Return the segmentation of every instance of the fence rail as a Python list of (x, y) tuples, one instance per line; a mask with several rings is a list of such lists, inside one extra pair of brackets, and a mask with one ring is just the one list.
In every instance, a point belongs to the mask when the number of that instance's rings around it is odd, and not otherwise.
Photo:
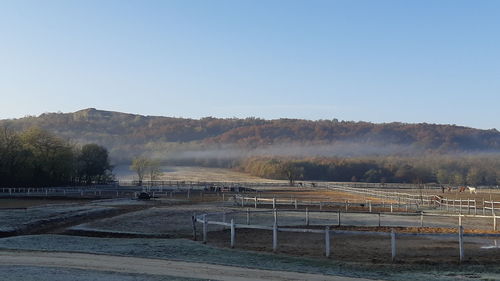
[(32, 188), (28, 187), (22, 188), (17, 187), (15, 188), (0, 188), (0, 196), (5, 197), (77, 197), (99, 197), (103, 196), (112, 197), (117, 197), (122, 196), (126, 194), (132, 194), (135, 192), (133, 190), (125, 189), (120, 189), (113, 185), (113, 186), (104, 185), (102, 186), (91, 186), (63, 187), (37, 188)]
[[(273, 252), (277, 252), (279, 232), (300, 233), (312, 233), (324, 235), (324, 252), (326, 257), (329, 257), (331, 252), (331, 237), (337, 235), (373, 235), (390, 237), (391, 241), (391, 260), (394, 261), (396, 257), (396, 241), (397, 237), (408, 236), (435, 237), (457, 237), (459, 248), (459, 261), (463, 261), (464, 257), (463, 237), (500, 237), (500, 233), (470, 233), (464, 234), (464, 229), (461, 223), (461, 218), (466, 217), (473, 217), (465, 215), (453, 215), (458, 217), (457, 233), (414, 233), (396, 232), (395, 228), (391, 228), (391, 232), (375, 231), (366, 231), (331, 229), (329, 225), (324, 226), (324, 229), (312, 228), (308, 228), (308, 217), (310, 212), (306, 209), (305, 214), (305, 228), (300, 228), (278, 224), (278, 212), (297, 212), (297, 210), (292, 210), (278, 211), (277, 209), (267, 210), (250, 211), (246, 209), (247, 223), (235, 223), (234, 218), (230, 222), (226, 222), (226, 214), (233, 214), (244, 213), (239, 211), (228, 212), (208, 213), (200, 215), (195, 215), (192, 217), (193, 239), (197, 240), (196, 223), (202, 224), (202, 239), (203, 243), (207, 243), (208, 239), (208, 225), (216, 225), (230, 228), (230, 233), (231, 247), (235, 247), (236, 243), (236, 229), (253, 229), (269, 231), (273, 232), (272, 238)], [(256, 224), (250, 224), (249, 219), (249, 214), (254, 214), (268, 212), (272, 211), (274, 216), (273, 226)], [(452, 215), (426, 214), (423, 213), (419, 214), (410, 214), (421, 216), (421, 226), (423, 226), (423, 220), (424, 216), (454, 216)], [(341, 214), (349, 214), (347, 213), (338, 211), (338, 225), (341, 226)], [(223, 218), (221, 221), (213, 218), (214, 216)], [(380, 227), (380, 217), (381, 213), (378, 213)], [(496, 216), (492, 217), (496, 222)], [(399, 214), (389, 214), (393, 216)], [(390, 215), (386, 212), (385, 215)]]

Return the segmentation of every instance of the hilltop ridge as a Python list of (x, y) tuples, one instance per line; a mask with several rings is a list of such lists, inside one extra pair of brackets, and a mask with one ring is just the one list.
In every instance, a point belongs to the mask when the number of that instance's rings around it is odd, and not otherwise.
[(198, 119), (158, 116), (149, 116), (88, 108), (70, 113), (45, 113), (36, 117), (32, 116), (16, 119), (8, 119), (0, 120), (0, 126), (6, 126), (15, 130), (22, 130), (35, 126), (48, 130), (59, 136), (83, 143), (94, 142), (108, 147), (114, 157), (147, 152), (169, 153), (185, 150), (197, 150), (216, 147), (220, 148), (224, 146), (246, 150), (272, 146), (293, 144), (304, 146), (354, 143), (369, 146), (383, 147), (392, 146), (406, 147), (408, 151), (412, 150), (445, 153), (468, 152), (472, 153), (491, 152), (500, 152), (500, 133), (496, 129), (484, 130), (455, 125), (422, 123), (416, 124), (396, 122), (379, 124), (368, 122), (338, 121), (337, 119), (329, 120), (278, 119), (270, 120), (252, 117), (242, 119), (238, 118), (221, 118), (207, 117)]

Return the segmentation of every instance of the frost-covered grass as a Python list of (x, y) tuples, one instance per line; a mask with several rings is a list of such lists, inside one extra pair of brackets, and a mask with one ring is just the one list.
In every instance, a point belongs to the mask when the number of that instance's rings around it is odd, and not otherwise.
[[(232, 218), (238, 224), (247, 224), (246, 208), (235, 208), (231, 206), (224, 207), (206, 203), (206, 204), (162, 206), (102, 219), (72, 227), (71, 230), (109, 233), (182, 238), (190, 237), (192, 234), (191, 215), (196, 214), (210, 213), (206, 219), (213, 221), (224, 221), (224, 216), (221, 211), (226, 211), (225, 218), (226, 222), (230, 222)], [(368, 226), (378, 226), (378, 213), (341, 213), (341, 225)], [(405, 216), (386, 214), (380, 216), (381, 226), (397, 226), (416, 227), (420, 226), (420, 218), (418, 214)], [(304, 210), (294, 212), (290, 211), (278, 210), (278, 226), (302, 226), (306, 224)], [(249, 208), (250, 214), (249, 224), (272, 226), (274, 222), (273, 210), (257, 209)], [(338, 225), (338, 212), (309, 212), (309, 225)], [(456, 218), (425, 217), (423, 226), (432, 227), (456, 227), (457, 222)], [(220, 230), (221, 227), (210, 225), (210, 230)]]
[(154, 204), (153, 203), (152, 201), (145, 201), (127, 198), (117, 198), (115, 199), (107, 199), (95, 200), (89, 203), (89, 205), (102, 206), (142, 206), (150, 204)]
[(72, 227), (71, 230), (77, 230), (103, 232), (118, 233), (140, 234), (149, 235), (166, 235), (170, 237), (187, 237), (192, 235), (192, 231), (191, 216), (196, 213), (198, 214), (208, 212), (221, 211), (222, 209), (212, 204), (201, 204), (197, 205), (182, 205), (162, 207), (155, 207), (125, 214), (109, 218), (102, 219)]
[(116, 255), (179, 260), (248, 267), (253, 268), (327, 274), (389, 280), (467, 280), (468, 276), (477, 280), (483, 276), (497, 281), (500, 276), (500, 268), (493, 266), (447, 266), (443, 267), (435, 266), (394, 264), (378, 265), (352, 264), (319, 258), (315, 259), (311, 258), (294, 257), (277, 254), (250, 252), (219, 248), (184, 239), (130, 239), (100, 238), (54, 235), (40, 235), (36, 236), (20, 236), (0, 239), (0, 249), (12, 249), (58, 251), (67, 251)]
[(89, 270), (44, 267), (22, 266), (4, 266), (0, 265), (0, 280), (17, 281), (65, 281), (69, 280), (88, 281), (162, 281), (171, 280), (178, 281), (203, 280), (199, 279), (184, 278), (169, 276), (163, 276), (140, 274), (132, 274), (112, 272), (108, 272)]
[(50, 201), (45, 205), (41, 205), (23, 209), (0, 209), (0, 232), (12, 232), (24, 230), (32, 226), (35, 226), (40, 224), (64, 220), (70, 220), (76, 218), (100, 214), (120, 208), (124, 208), (130, 206), (143, 206), (154, 205), (156, 202), (148, 201), (142, 201), (130, 199), (104, 199), (106, 200), (84, 201), (80, 201), (77, 203), (70, 203), (54, 204), (58, 201)]
[(0, 210), (0, 231), (8, 232), (13, 231), (18, 231), (26, 229), (31, 226), (46, 223), (97, 214), (113, 210), (113, 207), (104, 207), (88, 205), (68, 204), (62, 204), (58, 205), (48, 205), (22, 209), (12, 209)]
[[(385, 213), (380, 216), (381, 226), (398, 227), (398, 226), (407, 227), (420, 227), (420, 216), (417, 212), (404, 215)], [(341, 225), (364, 226), (378, 226), (378, 213), (347, 213), (341, 212)], [(278, 210), (278, 225), (289, 226), (305, 225), (305, 210), (293, 211)], [(338, 212), (325, 212), (309, 211), (309, 225), (334, 225), (338, 224)], [(250, 214), (250, 224), (272, 226), (274, 222), (273, 210), (269, 210), (249, 208)], [(424, 216), (424, 226), (429, 227), (439, 227), (456, 228), (458, 225), (458, 217)], [(462, 218), (462, 225), (467, 229), (473, 229), (492, 230), (492, 219), (488, 218), (470, 217)], [(236, 213), (230, 213), (226, 214), (226, 223), (233, 219), (238, 224), (246, 224), (246, 208), (235, 208)], [(208, 220), (222, 221), (222, 214), (208, 215)]]

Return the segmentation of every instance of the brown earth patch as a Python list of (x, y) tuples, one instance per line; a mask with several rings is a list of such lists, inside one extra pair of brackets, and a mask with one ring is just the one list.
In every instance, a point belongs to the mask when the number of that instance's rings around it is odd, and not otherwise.
[[(397, 236), (396, 240), (397, 248), (396, 263), (424, 264), (459, 264), (459, 257), (458, 234), (457, 237)], [(333, 234), (331, 236), (331, 259), (350, 262), (377, 263), (391, 263), (391, 240), (389, 235), (357, 234)], [(297, 256), (324, 257), (325, 249), (324, 234), (278, 232), (278, 253), (282, 253)], [(496, 264), (500, 256), (500, 248), (485, 249), (480, 246), (493, 244), (493, 239), (485, 238), (479, 241), (466, 237), (464, 243), (465, 259), (462, 263), (479, 264)], [(236, 229), (236, 248), (246, 250), (272, 252), (272, 231), (249, 229)], [(208, 243), (221, 247), (230, 247), (230, 230), (209, 232)], [(450, 234), (457, 233), (457, 229), (445, 228), (413, 228), (393, 227), (397, 233), (446, 233)], [(366, 227), (332, 226), (331, 230), (346, 230), (390, 232), (391, 227)], [(474, 230), (467, 230), (466, 233), (486, 233)], [(485, 231), (489, 233), (500, 233), (499, 231)]]

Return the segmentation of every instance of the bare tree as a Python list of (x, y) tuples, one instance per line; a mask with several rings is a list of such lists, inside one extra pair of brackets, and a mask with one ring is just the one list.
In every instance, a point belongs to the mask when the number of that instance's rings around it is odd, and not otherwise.
[(292, 162), (288, 161), (281, 164), (281, 171), (285, 177), (286, 177), (289, 182), (290, 186), (294, 186), (295, 181), (303, 178), (304, 170), (304, 168), (299, 166)]
[(132, 160), (132, 164), (129, 168), (137, 173), (139, 185), (142, 185), (142, 182), (144, 178), (145, 174), (147, 170), (149, 160), (147, 158), (143, 157), (137, 157)]
[(160, 165), (160, 161), (156, 159), (152, 159), (148, 161), (147, 170), (149, 176), (149, 180), (152, 181), (158, 179), (158, 178), (161, 173)]

